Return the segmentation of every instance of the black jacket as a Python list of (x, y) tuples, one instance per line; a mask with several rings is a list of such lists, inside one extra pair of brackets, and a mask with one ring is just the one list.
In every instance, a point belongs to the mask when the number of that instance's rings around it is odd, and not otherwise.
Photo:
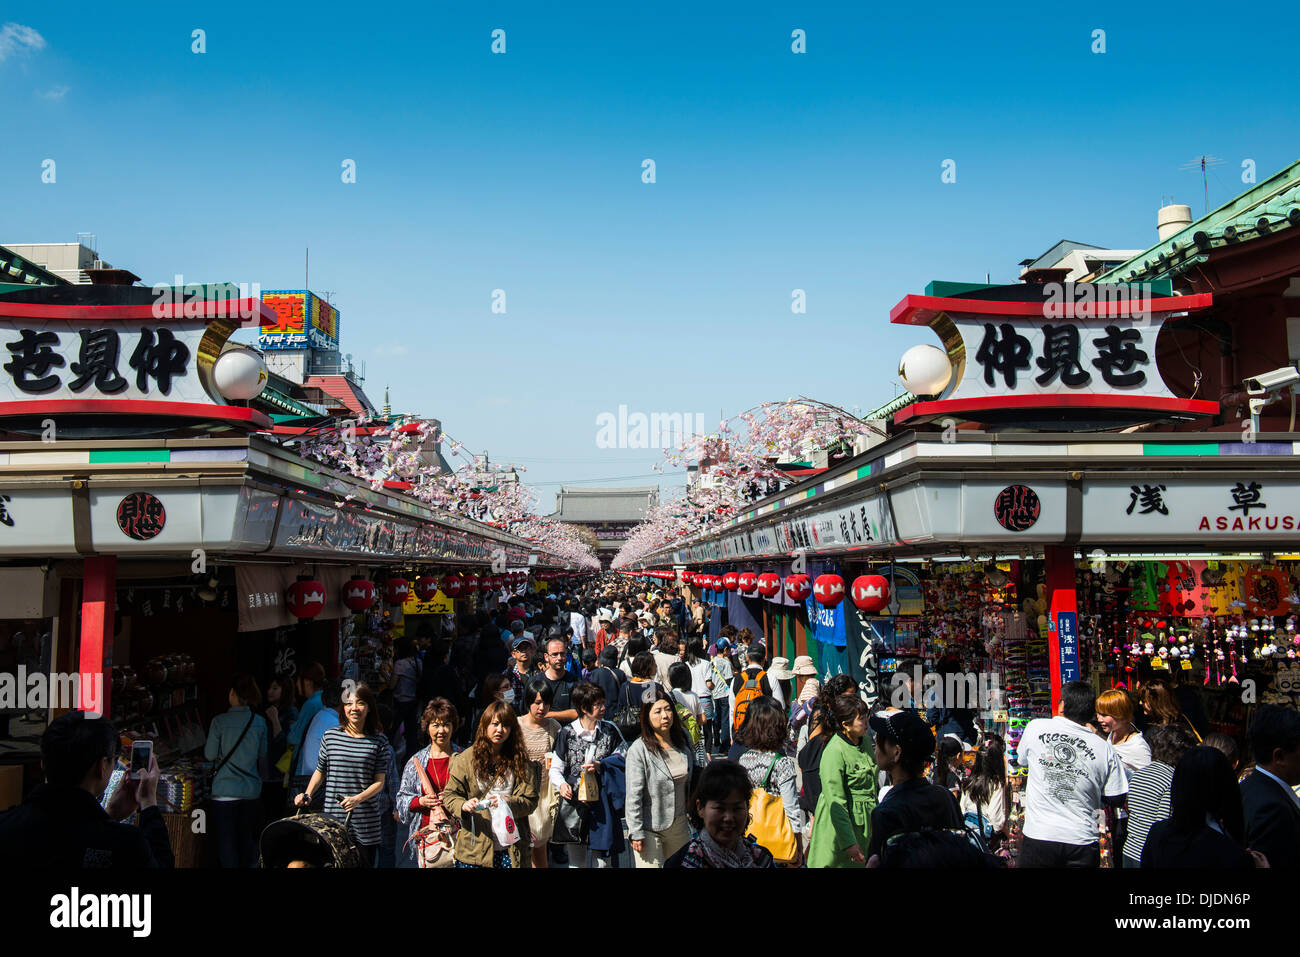
[(1260, 852), (1268, 859), (1271, 868), (1300, 868), (1300, 805), (1282, 785), (1256, 770), (1240, 784), (1245, 818), (1247, 847)]
[(1168, 819), (1152, 826), (1142, 850), (1141, 868), (1191, 868), (1242, 869), (1254, 867), (1254, 859), (1236, 841), (1206, 825), (1188, 833), (1175, 830)]
[(884, 798), (871, 813), (870, 843), (866, 853), (867, 857), (880, 853), (886, 841), (893, 835), (926, 829), (963, 828), (963, 819), (957, 801), (948, 790), (920, 779), (911, 779), (891, 788)]
[(20, 873), (18, 867), (62, 869), (174, 867), (174, 859), (162, 813), (156, 806), (139, 812), (139, 826), (114, 822), (91, 794), (83, 789), (42, 784), (35, 789), (21, 805), (0, 814), (0, 868), (9, 874)]

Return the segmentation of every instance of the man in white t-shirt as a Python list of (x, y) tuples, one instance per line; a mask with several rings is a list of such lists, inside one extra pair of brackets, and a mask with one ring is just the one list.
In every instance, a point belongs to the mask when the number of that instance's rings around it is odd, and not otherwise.
[(1024, 841), (1017, 861), (1017, 867), (1100, 867), (1099, 813), (1107, 806), (1120, 806), (1128, 792), (1127, 778), (1120, 759), (1110, 743), (1087, 726), (1095, 717), (1096, 696), (1090, 683), (1075, 680), (1064, 685), (1059, 713), (1054, 718), (1030, 720), (1018, 746), (1018, 762), (1029, 769), (1025, 801)]

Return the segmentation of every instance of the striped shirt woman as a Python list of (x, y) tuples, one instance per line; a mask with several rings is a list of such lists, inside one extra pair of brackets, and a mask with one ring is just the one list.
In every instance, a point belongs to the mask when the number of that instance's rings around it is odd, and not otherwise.
[(391, 747), (382, 732), (378, 717), (375, 695), (365, 684), (345, 692), (341, 710), (344, 722), (340, 727), (328, 729), (322, 738), (316, 770), (305, 791), (295, 801), (300, 806), (307, 806), (321, 785), (325, 788), (324, 815), (345, 823), (351, 836), (362, 848), (363, 859), (367, 853), (375, 856), (382, 839), (381, 820), (386, 804), (381, 797), (392, 757)]

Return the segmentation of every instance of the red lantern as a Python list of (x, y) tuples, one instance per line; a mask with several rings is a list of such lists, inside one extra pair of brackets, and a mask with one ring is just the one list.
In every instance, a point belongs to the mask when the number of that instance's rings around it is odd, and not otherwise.
[(343, 589), (342, 602), (351, 610), (355, 612), (362, 612), (372, 607), (376, 599), (376, 590), (373, 582), (361, 576), (353, 576)]
[(482, 575), (479, 579), (478, 589), (482, 593), (486, 594), (492, 590), (492, 579), (490, 575)]
[(728, 591), (736, 591), (739, 587), (739, 573), (735, 571), (729, 571), (723, 576), (722, 583), (724, 588)]
[(784, 584), (785, 592), (788, 598), (796, 602), (802, 602), (812, 593), (813, 585), (808, 576), (803, 574), (794, 574), (786, 578)]
[(878, 613), (888, 605), (889, 599), (889, 582), (884, 576), (871, 574), (860, 576), (854, 580), (851, 590), (851, 597), (854, 604), (861, 610), (868, 613)]
[(472, 572), (464, 576), (463, 581), (463, 587), (465, 594), (470, 595), (479, 588), (479, 576)]
[(463, 593), (464, 583), (463, 579), (456, 575), (449, 575), (443, 583), (443, 590), (449, 597), (454, 599), (459, 597)]
[(781, 580), (779, 575), (771, 572), (767, 572), (758, 576), (756, 586), (759, 594), (766, 598), (772, 598), (779, 594), (781, 587)]
[(404, 604), (409, 595), (410, 589), (409, 581), (400, 577), (391, 577), (385, 581), (384, 591), (385, 601), (391, 605), (399, 605)]
[(427, 602), (433, 600), (439, 590), (437, 578), (430, 576), (422, 576), (417, 578), (414, 584), (414, 589), (417, 597), (420, 601)]
[(751, 571), (746, 571), (739, 574), (738, 579), (738, 590), (743, 594), (750, 595), (754, 594), (757, 588), (757, 574)]
[(296, 582), (289, 587), (286, 594), (287, 604), (290, 612), (300, 619), (310, 619), (315, 617), (325, 608), (325, 588), (321, 583), (307, 576), (300, 576)]
[(503, 576), (492, 576), (490, 580), (490, 586), (492, 590), (499, 590), (504, 587), (505, 581)]
[(813, 594), (818, 602), (827, 607), (834, 607), (840, 604), (845, 596), (845, 588), (843, 579), (839, 575), (831, 574), (823, 574), (814, 581)]

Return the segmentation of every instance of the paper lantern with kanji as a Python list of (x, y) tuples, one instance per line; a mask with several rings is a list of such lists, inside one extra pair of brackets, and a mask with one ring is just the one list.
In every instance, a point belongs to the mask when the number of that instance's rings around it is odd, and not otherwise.
[(489, 593), (492, 589), (492, 579), (490, 575), (482, 575), (479, 579), (478, 589), (482, 593)]
[(463, 592), (464, 582), (462, 578), (456, 575), (450, 575), (445, 580), (442, 587), (445, 593), (450, 597), (454, 599), (460, 597)]
[(495, 575), (489, 579), (490, 586), (492, 590), (499, 590), (504, 587), (505, 581), (503, 576)]
[(710, 574), (707, 577), (707, 588), (714, 591), (722, 590), (722, 581), (720, 576)]
[(739, 587), (739, 573), (735, 571), (731, 571), (724, 574), (722, 581), (723, 588), (728, 591), (737, 591)]
[(391, 605), (403, 605), (409, 596), (410, 588), (408, 580), (400, 577), (392, 577), (386, 580), (384, 587), (384, 593), (385, 601)]
[(471, 594), (477, 590), (479, 586), (479, 578), (477, 574), (471, 572), (462, 579), (462, 587), (467, 595)]
[(757, 574), (751, 571), (746, 571), (739, 574), (738, 579), (738, 589), (742, 594), (751, 595), (755, 593), (757, 588)]
[(813, 594), (816, 600), (825, 607), (835, 607), (841, 603), (845, 595), (845, 587), (843, 579), (838, 575), (828, 573), (818, 576), (813, 585)]
[(373, 582), (361, 576), (354, 576), (343, 587), (342, 601), (346, 607), (355, 612), (361, 612), (367, 610), (374, 605), (376, 598), (376, 590)]
[(286, 602), (290, 612), (300, 619), (310, 619), (315, 617), (325, 608), (325, 588), (320, 582), (309, 577), (301, 577), (287, 589)]
[(851, 589), (851, 599), (859, 610), (869, 613), (878, 613), (888, 605), (889, 599), (889, 580), (881, 575), (869, 574), (860, 576), (853, 581)]
[(419, 601), (427, 602), (433, 600), (439, 589), (438, 579), (431, 576), (421, 576), (416, 579), (414, 583), (414, 590)]
[(808, 575), (801, 574), (793, 574), (786, 578), (784, 584), (785, 593), (790, 600), (797, 602), (805, 601), (813, 591), (813, 584)]
[(766, 598), (772, 598), (779, 594), (781, 587), (781, 581), (780, 576), (772, 572), (766, 572), (758, 576), (756, 583), (757, 590), (759, 594)]

